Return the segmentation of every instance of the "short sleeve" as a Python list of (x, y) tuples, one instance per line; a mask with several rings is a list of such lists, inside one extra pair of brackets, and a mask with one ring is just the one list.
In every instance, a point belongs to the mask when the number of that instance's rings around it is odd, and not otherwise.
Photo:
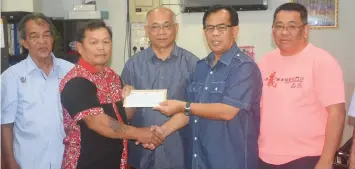
[(355, 90), (354, 90), (351, 101), (349, 108), (348, 115), (349, 113), (349, 116), (355, 117)]
[(337, 61), (330, 55), (329, 54), (324, 52), (324, 53), (315, 60), (314, 79), (316, 95), (318, 100), (319, 100), (323, 107), (326, 107), (334, 104), (343, 103), (345, 102), (345, 96), (343, 76), (341, 68)]
[(15, 123), (16, 115), (18, 111), (18, 81), (17, 77), (11, 68), (8, 69), (8, 70), (4, 72), (1, 76), (1, 124)]
[(95, 84), (84, 78), (79, 77), (71, 79), (67, 82), (63, 89), (61, 93), (61, 102), (63, 107), (70, 115), (75, 121), (78, 121), (82, 119), (87, 115), (100, 114), (104, 113), (101, 105), (97, 96), (97, 89)]
[(227, 80), (226, 89), (224, 90), (222, 103), (245, 110), (250, 111), (252, 103), (260, 103), (260, 98), (262, 87), (261, 75), (259, 69), (256, 64), (251, 62), (247, 62), (236, 66), (232, 68), (231, 72)]

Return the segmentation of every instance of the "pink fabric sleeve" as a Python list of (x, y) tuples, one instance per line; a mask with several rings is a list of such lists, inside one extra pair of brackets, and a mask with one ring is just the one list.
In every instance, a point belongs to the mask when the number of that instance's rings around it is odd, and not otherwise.
[(315, 60), (314, 79), (316, 95), (321, 104), (325, 107), (336, 104), (345, 102), (344, 80), (343, 78), (342, 70), (336, 59), (329, 54), (325, 52), (319, 52)]

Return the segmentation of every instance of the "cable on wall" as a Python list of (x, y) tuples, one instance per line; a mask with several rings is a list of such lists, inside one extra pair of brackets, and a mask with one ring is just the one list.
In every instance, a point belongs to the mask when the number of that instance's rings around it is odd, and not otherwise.
[(124, 47), (124, 54), (123, 58), (124, 58), (123, 62), (126, 62), (126, 56), (127, 44), (128, 46), (128, 52), (127, 50), (128, 59), (131, 55), (131, 27), (129, 13), (129, 0), (127, 0), (126, 3), (127, 3), (126, 22), (126, 31)]

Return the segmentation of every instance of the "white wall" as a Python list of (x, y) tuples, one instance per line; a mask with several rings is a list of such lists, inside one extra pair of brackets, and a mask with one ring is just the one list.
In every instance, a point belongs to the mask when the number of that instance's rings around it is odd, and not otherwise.
[(128, 51), (123, 47), (125, 47), (126, 31), (126, 21), (127, 5), (126, 0), (106, 0), (108, 1), (109, 21), (109, 26), (110, 24), (113, 31), (113, 53), (111, 61), (111, 67), (119, 74), (121, 74), (124, 64), (124, 63), (127, 59), (125, 58), (129, 57), (125, 53), (125, 51)]

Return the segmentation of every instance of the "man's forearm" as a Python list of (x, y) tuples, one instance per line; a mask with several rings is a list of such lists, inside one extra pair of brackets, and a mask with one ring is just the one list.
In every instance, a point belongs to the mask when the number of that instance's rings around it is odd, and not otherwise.
[(325, 139), (323, 150), (320, 160), (321, 162), (330, 163), (330, 164), (333, 162), (335, 154), (339, 147), (340, 142), (342, 137), (343, 130), (345, 118), (345, 109), (341, 111), (342, 107), (340, 110), (329, 110), (328, 108), (328, 118), (326, 126), (326, 130)]
[(234, 118), (237, 114), (239, 111), (239, 109), (232, 106), (220, 103), (200, 104), (202, 103), (191, 103), (191, 113), (194, 115), (204, 118), (215, 120), (230, 120)]
[[(154, 144), (155, 146), (160, 145), (163, 141), (163, 134), (162, 136), (159, 132), (159, 136), (155, 134), (153, 134), (152, 130), (149, 128), (144, 128), (144, 129), (126, 125), (115, 120), (111, 118), (109, 122), (109, 126), (115, 134), (112, 135), (118, 137), (116, 138), (132, 139), (142, 143), (145, 144), (149, 143), (150, 144)], [(149, 134), (146, 133), (148, 132)]]
[(132, 126), (129, 126), (118, 121), (110, 117), (105, 114), (101, 114), (99, 115), (90, 116), (85, 118), (84, 119), (84, 120), (88, 127), (96, 132), (101, 135), (109, 138), (118, 139), (136, 139), (136, 128)]
[(7, 124), (1, 125), (1, 146), (5, 162), (5, 164), (9, 165), (11, 163), (16, 163), (16, 161), (14, 157), (13, 148), (13, 123), (9, 124)]
[(109, 130), (110, 134), (113, 138), (128, 139), (137, 140), (139, 133), (138, 128), (128, 125), (127, 125), (116, 120), (111, 118), (109, 121), (108, 127), (112, 130)]
[(178, 113), (178, 114), (173, 115), (170, 120), (169, 120), (161, 126), (164, 131), (165, 131), (166, 136), (168, 136), (172, 133), (182, 128), (186, 125), (187, 125), (189, 121), (189, 117), (182, 113)]
[(131, 120), (133, 117), (136, 111), (136, 108), (125, 108), (125, 110), (128, 121), (132, 121)]

